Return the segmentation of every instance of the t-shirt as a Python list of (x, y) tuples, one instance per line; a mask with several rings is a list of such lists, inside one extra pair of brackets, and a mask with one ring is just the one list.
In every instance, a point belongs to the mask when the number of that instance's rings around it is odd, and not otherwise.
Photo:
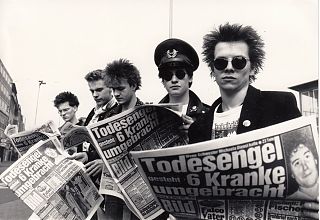
[(219, 138), (228, 137), (234, 135), (236, 135), (236, 131), (237, 129), (241, 111), (242, 107), (242, 105), (224, 112), (218, 112), (219, 107), (216, 108), (214, 112), (214, 122), (212, 126), (212, 135), (211, 139), (215, 139)]

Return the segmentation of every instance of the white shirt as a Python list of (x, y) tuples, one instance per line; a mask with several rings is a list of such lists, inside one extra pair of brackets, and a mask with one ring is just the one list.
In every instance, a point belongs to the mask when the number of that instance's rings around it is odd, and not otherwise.
[(214, 122), (212, 126), (212, 138), (210, 139), (215, 139), (219, 138), (228, 137), (234, 135), (236, 135), (236, 131), (237, 129), (241, 111), (242, 109), (242, 105), (241, 105), (237, 107), (221, 113), (217, 113), (218, 107), (215, 109), (214, 114)]
[(112, 98), (107, 104), (103, 106), (98, 108), (96, 107), (94, 110), (94, 114), (92, 118), (89, 123), (90, 124), (97, 122), (99, 118), (99, 115), (107, 111), (117, 103), (116, 99), (114, 98), (116, 97), (112, 97)]

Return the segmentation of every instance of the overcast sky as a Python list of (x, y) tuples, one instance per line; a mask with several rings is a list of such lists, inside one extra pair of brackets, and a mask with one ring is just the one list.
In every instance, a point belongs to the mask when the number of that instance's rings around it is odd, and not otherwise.
[[(37, 125), (51, 119), (59, 125), (63, 123), (53, 105), (54, 96), (63, 91), (70, 91), (76, 94), (81, 102), (77, 116), (86, 116), (94, 104), (84, 77), (89, 71), (103, 68), (115, 59), (126, 58), (133, 62), (141, 72), (142, 89), (136, 93), (142, 101), (157, 102), (167, 93), (157, 75), (157, 68), (153, 61), (154, 49), (162, 41), (169, 37), (169, 0), (0, 0), (0, 57), (16, 85), (22, 112), (26, 119), (26, 129), (31, 128), (34, 124), (39, 79), (47, 83), (41, 86), (37, 119)], [(285, 90), (290, 86), (318, 79), (318, 0), (197, 0), (173, 0), (173, 37), (185, 40), (195, 48), (202, 60), (202, 50), (203, 36), (218, 26), (227, 22), (251, 25), (261, 35), (265, 42), (266, 59), (263, 71), (258, 74), (257, 80), (253, 85), (264, 90)], [(210, 71), (204, 62), (200, 62), (200, 66), (194, 75), (194, 82), (191, 89), (197, 93), (203, 101), (210, 105), (219, 95), (217, 86), (209, 76)]]

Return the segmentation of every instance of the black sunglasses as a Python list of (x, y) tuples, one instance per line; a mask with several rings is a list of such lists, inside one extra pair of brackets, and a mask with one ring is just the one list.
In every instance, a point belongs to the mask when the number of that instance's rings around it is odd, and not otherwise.
[(213, 63), (214, 67), (218, 70), (224, 70), (228, 65), (228, 63), (230, 60), (234, 69), (241, 70), (246, 66), (248, 58), (246, 58), (242, 56), (236, 56), (232, 58), (225, 58), (223, 57), (215, 59)]
[(160, 77), (167, 81), (170, 81), (172, 78), (174, 74), (178, 79), (182, 80), (183, 78), (184, 80), (185, 75), (187, 74), (185, 70), (176, 70), (175, 73), (174, 73), (170, 71), (166, 71), (160, 72)]

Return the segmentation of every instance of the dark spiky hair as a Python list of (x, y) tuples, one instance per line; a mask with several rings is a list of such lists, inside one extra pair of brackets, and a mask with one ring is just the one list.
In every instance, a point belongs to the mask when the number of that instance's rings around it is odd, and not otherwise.
[(141, 79), (139, 70), (128, 60), (126, 59), (121, 58), (118, 60), (116, 60), (111, 63), (108, 64), (105, 69), (107, 84), (111, 85), (115, 83), (119, 83), (121, 79), (127, 79), (128, 84), (131, 86), (135, 86), (136, 90), (140, 89), (141, 85)]
[(208, 64), (212, 71), (210, 76), (213, 76), (213, 63), (215, 58), (214, 53), (215, 55), (215, 49), (216, 45), (220, 42), (244, 42), (248, 45), (249, 51), (249, 57), (251, 65), (251, 69), (254, 71), (254, 75), (250, 77), (250, 82), (252, 82), (256, 79), (256, 75), (263, 66), (263, 62), (265, 58), (265, 53), (263, 49), (264, 43), (260, 36), (257, 33), (251, 26), (244, 26), (237, 24), (232, 24), (226, 23), (225, 25), (220, 25), (218, 29), (215, 29), (208, 34), (204, 36), (204, 40), (203, 47), (204, 51), (202, 53), (205, 57), (203, 60)]
[(65, 102), (69, 102), (69, 105), (73, 107), (75, 106), (77, 107), (79, 106), (79, 102), (77, 96), (76, 97), (73, 93), (66, 91), (68, 92), (62, 92), (57, 95), (54, 100), (54, 105), (57, 109), (59, 105)]

